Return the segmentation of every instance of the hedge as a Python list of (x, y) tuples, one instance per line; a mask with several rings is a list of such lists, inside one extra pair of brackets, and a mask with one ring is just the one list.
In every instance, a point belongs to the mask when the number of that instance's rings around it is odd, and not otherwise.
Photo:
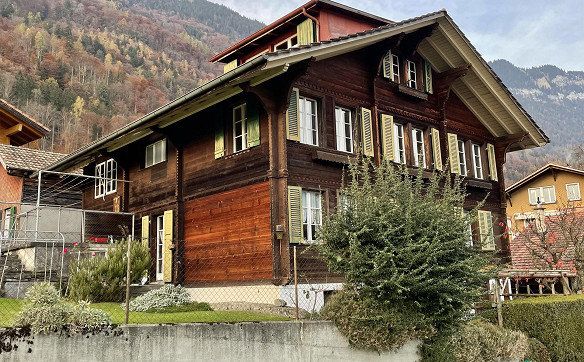
[[(505, 302), (502, 307), (504, 326), (509, 329), (523, 331), (530, 337), (541, 341), (547, 348), (553, 361), (584, 361), (584, 295), (534, 297)], [(487, 313), (492, 317), (495, 313)]]

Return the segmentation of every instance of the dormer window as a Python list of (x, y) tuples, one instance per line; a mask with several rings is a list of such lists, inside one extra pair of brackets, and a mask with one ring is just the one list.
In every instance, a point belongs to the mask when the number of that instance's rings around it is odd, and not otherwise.
[(407, 66), (408, 86), (415, 89), (417, 88), (417, 80), (416, 67), (416, 63), (408, 60), (407, 62)]
[(289, 38), (279, 43), (274, 46), (274, 51), (283, 50), (296, 47), (298, 46), (298, 39), (297, 35), (294, 35)]

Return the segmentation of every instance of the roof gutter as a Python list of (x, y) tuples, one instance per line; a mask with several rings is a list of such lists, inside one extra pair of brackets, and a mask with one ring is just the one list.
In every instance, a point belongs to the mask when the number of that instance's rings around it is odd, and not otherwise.
[[(123, 127), (103, 138), (65, 157), (59, 161), (47, 167), (46, 170), (54, 170), (68, 166), (78, 158), (88, 154), (95, 150), (100, 148), (109, 142), (129, 132), (134, 131), (148, 122), (153, 120), (167, 112), (192, 100), (236, 78), (245, 72), (267, 62), (267, 56), (262, 55), (220, 76), (198, 88), (151, 112)], [(39, 172), (38, 171), (33, 174), (33, 178)]]

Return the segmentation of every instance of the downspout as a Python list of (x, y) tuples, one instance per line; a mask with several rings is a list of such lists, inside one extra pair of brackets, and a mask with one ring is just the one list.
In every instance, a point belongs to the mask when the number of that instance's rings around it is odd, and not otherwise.
[(315, 22), (316, 26), (316, 34), (317, 32), (318, 39), (315, 39), (315, 41), (319, 42), (320, 40), (320, 24), (319, 20), (315, 17), (307, 13), (305, 6), (302, 9), (302, 14), (304, 15)]

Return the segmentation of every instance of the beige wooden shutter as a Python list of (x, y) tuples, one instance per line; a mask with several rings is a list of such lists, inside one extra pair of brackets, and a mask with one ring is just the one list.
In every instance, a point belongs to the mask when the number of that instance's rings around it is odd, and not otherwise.
[(221, 120), (217, 125), (216, 123), (215, 132), (215, 150), (214, 155), (216, 160), (217, 159), (223, 157), (225, 154), (225, 144), (224, 129), (222, 123), (221, 124)]
[(299, 45), (308, 45), (315, 42), (315, 32), (314, 21), (311, 19), (307, 19), (300, 23), (297, 27), (297, 37)]
[(164, 235), (163, 240), (163, 276), (164, 282), (172, 282), (172, 254), (173, 232), (173, 210), (164, 211), (163, 222)]
[(303, 231), (302, 208), (302, 188), (294, 186), (288, 186), (288, 210), (289, 222), (288, 229), (289, 235), (289, 243), (299, 243), (303, 241)]
[(373, 133), (372, 124), (372, 111), (366, 108), (361, 108), (362, 137), (363, 147), (363, 152), (365, 156), (374, 157)]
[(424, 81), (425, 85), (425, 89), (427, 93), (433, 93), (432, 76), (432, 69), (431, 65), (428, 61), (424, 61), (424, 73), (425, 77)]
[(433, 154), (434, 168), (437, 170), (442, 171), (443, 169), (443, 165), (441, 152), (440, 137), (440, 133), (438, 129), (432, 128), (431, 133), (432, 140)]
[(300, 141), (300, 134), (299, 95), (299, 91), (297, 88), (293, 88), (290, 95), (289, 104), (288, 109), (286, 114), (287, 130), (287, 138), (296, 141)]
[(450, 164), (451, 172), (455, 174), (461, 174), (459, 159), (458, 139), (456, 134), (449, 133), (447, 134), (448, 140), (448, 144), (449, 160)]
[(394, 152), (394, 143), (393, 145), (394, 135), (393, 133), (394, 129), (394, 125), (393, 116), (384, 114), (381, 114), (381, 128), (383, 143), (383, 156), (385, 160), (390, 161), (395, 161)]
[(393, 80), (394, 79), (393, 68), (392, 60), (392, 56), (391, 52), (389, 52), (384, 56), (383, 61), (383, 77)]
[(495, 243), (493, 229), (493, 225), (492, 214), (490, 211), (486, 211), (478, 210), (478, 217), (479, 229), (481, 245), (482, 250), (495, 250)]
[(149, 247), (149, 226), (150, 220), (149, 216), (143, 216), (141, 219), (141, 240), (142, 244), (146, 247)]
[(238, 60), (236, 59), (224, 65), (224, 73), (227, 73), (232, 70), (236, 68), (237, 68), (238, 64)]
[(494, 146), (491, 144), (487, 144), (487, 151), (488, 161), (489, 165), (490, 179), (494, 181), (498, 181), (497, 165)]
[(247, 146), (248, 148), (260, 145), (260, 124), (258, 107), (255, 103), (251, 102), (251, 103), (246, 104), (246, 113), (247, 121), (246, 119), (247, 133)]

